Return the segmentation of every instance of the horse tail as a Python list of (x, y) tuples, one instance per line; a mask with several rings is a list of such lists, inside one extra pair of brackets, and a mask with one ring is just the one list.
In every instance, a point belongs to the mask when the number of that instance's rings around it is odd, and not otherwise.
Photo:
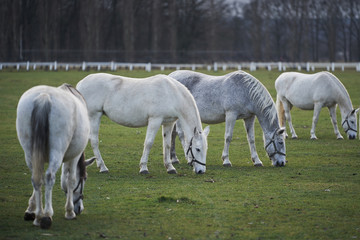
[(31, 138), (32, 150), (32, 178), (33, 182), (39, 184), (42, 180), (42, 176), (44, 169), (44, 164), (48, 161), (49, 155), (49, 116), (51, 109), (51, 100), (49, 94), (41, 93), (34, 101), (34, 107), (31, 116), (31, 124), (32, 134)]
[(283, 104), (278, 95), (277, 96), (276, 103), (276, 107), (278, 114), (279, 119), (279, 123), (280, 127), (283, 127), (285, 124), (285, 112)]

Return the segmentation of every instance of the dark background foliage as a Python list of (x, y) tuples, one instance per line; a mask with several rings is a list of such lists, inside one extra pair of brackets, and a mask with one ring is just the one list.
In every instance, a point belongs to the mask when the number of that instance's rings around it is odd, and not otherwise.
[(185, 63), (257, 61), (346, 61), (360, 61), (360, 1), (355, 0), (204, 0), (34, 0), (0, 0), (0, 61), (64, 61), (68, 62), (95, 61)]

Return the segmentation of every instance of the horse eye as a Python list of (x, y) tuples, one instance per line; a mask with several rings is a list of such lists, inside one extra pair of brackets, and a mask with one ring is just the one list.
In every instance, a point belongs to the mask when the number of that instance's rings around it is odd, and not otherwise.
[(283, 145), (283, 142), (279, 142), (280, 145)]
[(200, 149), (198, 148), (195, 149), (197, 150), (195, 151), (200, 152)]
[(355, 122), (353, 121), (349, 121), (353, 124), (355, 124)]

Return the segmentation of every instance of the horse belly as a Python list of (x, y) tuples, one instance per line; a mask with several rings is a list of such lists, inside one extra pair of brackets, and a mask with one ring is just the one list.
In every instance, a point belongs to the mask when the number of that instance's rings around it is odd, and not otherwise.
[(213, 124), (220, 123), (225, 121), (225, 112), (223, 111), (217, 112), (219, 111), (211, 111), (210, 109), (200, 108), (199, 109), (200, 117), (202, 122), (208, 124)]
[(108, 117), (113, 121), (120, 125), (128, 127), (142, 127), (147, 126), (148, 120), (148, 116), (143, 113), (145, 112), (133, 111), (117, 111), (119, 110), (110, 112), (109, 111), (105, 112)]

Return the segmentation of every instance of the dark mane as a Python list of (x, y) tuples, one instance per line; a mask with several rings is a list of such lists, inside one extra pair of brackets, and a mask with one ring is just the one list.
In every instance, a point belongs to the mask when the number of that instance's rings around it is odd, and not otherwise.
[(80, 158), (78, 162), (78, 166), (80, 173), (80, 179), (86, 179), (87, 175), (86, 170), (85, 157), (84, 152), (83, 152), (80, 157)]
[(62, 84), (59, 88), (64, 89), (62, 90), (67, 90), (73, 94), (75, 96), (81, 100), (85, 103), (85, 100), (81, 93), (75, 88), (71, 85), (67, 83)]

